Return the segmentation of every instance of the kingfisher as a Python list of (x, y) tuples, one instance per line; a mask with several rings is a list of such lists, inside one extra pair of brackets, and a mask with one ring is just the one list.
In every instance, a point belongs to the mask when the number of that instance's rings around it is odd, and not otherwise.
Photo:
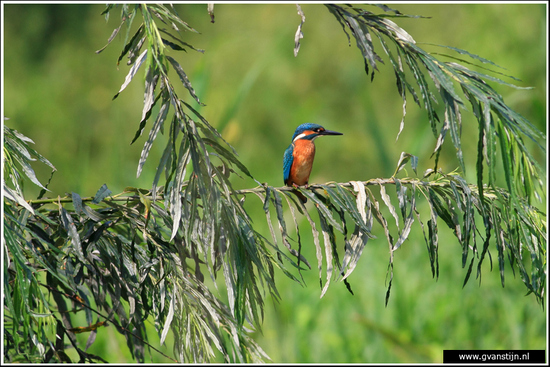
[[(315, 148), (314, 141), (317, 137), (325, 135), (344, 135), (339, 132), (327, 130), (322, 126), (314, 123), (304, 123), (297, 127), (292, 138), (292, 142), (285, 152), (283, 161), (284, 181), (285, 185), (292, 187), (305, 186), (307, 187), (313, 163), (315, 152)], [(305, 203), (307, 200), (302, 194), (296, 191), (296, 195)]]

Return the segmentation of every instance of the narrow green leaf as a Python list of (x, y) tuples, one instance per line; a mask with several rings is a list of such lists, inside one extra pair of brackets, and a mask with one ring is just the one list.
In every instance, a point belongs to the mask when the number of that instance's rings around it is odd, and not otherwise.
[(19, 160), (19, 164), (20, 163), (24, 173), (34, 184), (42, 188), (43, 189), (47, 190), (40, 182), (37, 178), (35, 173), (34, 171), (28, 162), (29, 161), (23, 160)]
[(411, 161), (411, 167), (415, 173), (417, 173), (418, 157), (415, 156), (411, 154), (404, 152), (402, 152), (398, 161), (396, 169), (392, 177), (395, 177), (396, 174), (403, 169), (408, 162)]
[(420, 48), (413, 44), (409, 44), (409, 47), (413, 48), (416, 52), (418, 57), (430, 72), (430, 76), (431, 76), (436, 86), (442, 86), (452, 97), (454, 99), (460, 103), (462, 103), (461, 99), (456, 93), (453, 86), (452, 82), (446, 74), (442, 70), (448, 71), (442, 63), (438, 61), (430, 55)]
[(380, 192), (382, 199), (386, 205), (390, 212), (393, 217), (394, 217), (397, 229), (399, 229), (399, 220), (397, 214), (389, 196), (386, 192), (386, 191), (385, 187), (381, 181), (379, 181), (380, 188)]
[(82, 209), (82, 200), (80, 196), (76, 193), (72, 192), (72, 199), (73, 205), (77, 214), (81, 214), (83, 210)]
[(3, 182), (3, 193), (5, 197), (21, 205), (32, 214), (34, 215), (35, 213), (33, 208), (25, 201), (23, 197), (18, 194), (18, 193), (7, 186)]
[(456, 151), (457, 156), (461, 170), (465, 175), (466, 167), (464, 162), (463, 155), (460, 137), (462, 128), (461, 115), (459, 111), (459, 107), (457, 101), (452, 101), (452, 103), (447, 104), (446, 109), (451, 117), (449, 128), (451, 139)]
[(160, 28), (159, 27), (159, 31), (164, 34), (170, 37), (175, 41), (181, 44), (181, 48), (186, 52), (185, 47), (186, 47), (198, 52), (203, 53), (205, 52), (205, 50), (196, 48), (190, 44), (186, 42), (185, 42), (178, 37), (164, 29)]
[(406, 187), (402, 185), (399, 179), (394, 178), (396, 193), (399, 205), (401, 217), (404, 220), (406, 217), (406, 209), (407, 207), (406, 203), (407, 199), (407, 192), (406, 194), (407, 189)]
[(113, 100), (117, 98), (120, 93), (128, 86), (145, 60), (147, 55), (147, 50), (145, 50), (136, 60), (134, 64), (130, 69), (130, 70), (125, 79), (125, 80), (120, 89), (117, 93), (113, 98)]
[(170, 300), (168, 313), (166, 317), (162, 332), (160, 338), (160, 345), (163, 345), (165, 341), (166, 337), (171, 326), (174, 314), (175, 309), (174, 304), (174, 299), (173, 296)]
[(147, 124), (147, 121), (151, 115), (153, 108), (157, 102), (160, 98), (161, 94), (159, 94), (155, 99), (150, 109), (145, 113), (145, 117), (139, 122), (139, 126), (134, 137), (130, 143), (130, 145), (134, 144), (136, 141), (141, 135), (142, 134), (146, 124)]
[[(364, 248), (366, 246), (369, 236), (365, 233), (361, 231), (359, 226), (355, 226), (355, 229), (349, 241), (346, 241), (346, 252), (342, 263), (342, 272), (344, 281), (352, 273), (356, 266)], [(344, 274), (343, 270), (347, 268)]]
[(475, 256), (472, 256), (472, 258), (466, 274), (465, 277), (463, 284), (463, 288), (466, 285), (470, 277), (472, 271), (475, 258)]
[[(144, 28), (142, 23), (130, 40), (125, 46), (122, 51), (118, 58), (117, 63), (118, 66), (119, 64), (122, 59), (129, 51), (132, 53), (137, 53), (139, 50), (138, 45), (143, 44), (144, 37), (143, 36), (144, 32)], [(111, 41), (111, 39), (109, 39), (109, 44)], [(107, 47), (106, 45), (104, 48)]]
[(159, 77), (159, 73), (155, 72), (153, 68), (148, 68), (145, 80), (144, 97), (144, 103), (142, 113), (141, 121), (145, 121), (148, 116), (153, 105), (155, 101), (154, 93)]
[(429, 248), (428, 248), (431, 266), (432, 268), (432, 275), (437, 279), (439, 276), (438, 250), (438, 238), (437, 221), (435, 218), (435, 214), (433, 213), (433, 209), (431, 209), (432, 213), (432, 218), (427, 222), (428, 226), (429, 236), (428, 235), (429, 243)]
[(427, 111), (432, 131), (435, 137), (437, 134), (437, 130), (436, 125), (439, 120), (438, 116), (432, 104), (432, 100), (438, 102), (430, 91), (424, 76), (424, 74), (420, 69), (415, 59), (410, 52), (405, 52), (405, 59), (415, 78), (420, 90), (424, 103), (424, 107)]
[[(331, 199), (331, 203), (335, 208), (341, 212), (345, 212), (351, 216), (356, 224), (360, 226), (364, 232), (369, 232), (366, 227), (361, 215), (356, 205), (356, 201), (353, 201), (351, 193), (347, 190), (343, 189), (340, 185), (336, 185), (336, 190), (334, 190), (328, 186), (322, 185)], [(345, 222), (341, 214), (342, 220), (343, 234), (346, 235)]]
[(70, 215), (64, 207), (59, 203), (59, 211), (62, 225), (68, 234), (76, 254), (81, 261), (85, 261), (84, 259), (84, 255), (82, 251), (81, 242), (80, 237), (77, 231), (77, 229)]
[(168, 113), (170, 104), (167, 100), (163, 100), (163, 103), (160, 108), (157, 118), (150, 131), (149, 136), (143, 148), (141, 153), (137, 171), (137, 177), (140, 177), (144, 165), (154, 141), (159, 131), (162, 127)]
[[(393, 262), (391, 259), (389, 264), (386, 275), (386, 282), (389, 274), (389, 281), (388, 286), (385, 297), (385, 306), (387, 306), (389, 299), (392, 285), (393, 279)], [(392, 258), (393, 257), (389, 258), (392, 259)]]
[[(185, 30), (195, 33), (200, 33), (193, 28), (179, 17), (176, 12), (172, 5), (172, 11), (162, 4), (155, 4), (153, 8), (154, 10), (166, 18), (166, 19), (179, 24), (183, 26)], [(173, 28), (177, 31), (180, 30), (172, 23)]]
[[(186, 168), (190, 158), (190, 152), (191, 150), (187, 140), (182, 139), (178, 157), (178, 163), (175, 180), (168, 189), (168, 197), (170, 210), (170, 214), (173, 220), (173, 224), (172, 233), (170, 239), (172, 240), (176, 235), (180, 225), (180, 220), (182, 216), (182, 203), (181, 192), (186, 172)], [(192, 190), (196, 185), (191, 185)], [(191, 202), (196, 202), (192, 197)], [(192, 229), (190, 225), (187, 229)], [(191, 219), (188, 215), (187, 218)]]
[[(294, 222), (298, 245), (298, 254), (299, 254), (297, 266), (299, 270), (300, 268), (300, 262), (302, 255), (301, 256), (302, 250), (302, 246), (300, 234), (299, 229), (298, 222), (296, 218), (295, 210), (293, 205), (289, 205), (291, 214)], [(311, 269), (310, 263), (306, 262), (306, 265)]]
[(447, 225), (451, 229), (455, 229), (455, 223), (453, 220), (453, 216), (447, 207), (446, 208), (441, 199), (436, 188), (428, 188), (429, 195), (430, 205), (432, 209), (436, 212), (439, 217), (442, 218)]
[[(470, 79), (475, 79), (476, 81), (486, 83), (485, 80), (489, 80), (503, 85), (517, 89), (525, 90), (534, 89), (531, 87), (521, 87), (514, 84), (508, 83), (498, 78), (485, 74), (477, 72), (457, 63), (448, 63), (447, 65), (451, 66), (464, 76)], [(521, 80), (511, 77), (519, 82)]]
[(275, 189), (272, 193), (276, 211), (277, 215), (277, 219), (279, 224), (279, 228), (281, 232), (282, 242), (287, 248), (289, 252), (301, 261), (305, 263), (310, 269), (311, 267), (307, 259), (300, 254), (294, 249), (290, 245), (288, 234), (286, 227), (286, 221), (285, 223), (282, 207), (282, 203), (280, 195)]
[(320, 245), (319, 236), (319, 232), (316, 227), (315, 223), (312, 219), (307, 210), (304, 213), (310, 225), (311, 226), (313, 239), (316, 251), (316, 255), (318, 263), (319, 276), (320, 280), (322, 276), (322, 261), (323, 259), (322, 254), (322, 250)]
[(108, 196), (110, 196), (112, 192), (108, 188), (106, 184), (103, 184), (100, 189), (99, 189), (95, 195), (93, 201), (92, 199), (92, 203), (97, 204), (98, 204), (102, 201)]
[(409, 216), (406, 215), (406, 203), (407, 201), (405, 189), (403, 186), (398, 192), (398, 196), (400, 197), (400, 205), (404, 221), (404, 225), (395, 244), (392, 249), (393, 252), (398, 249), (404, 242), (407, 239), (414, 221), (413, 212), (416, 208), (415, 200), (416, 198), (416, 185), (412, 185), (411, 199), (409, 211)]
[(327, 220), (330, 225), (334, 226), (338, 231), (343, 232), (343, 230), (341, 226), (334, 218), (331, 211), (329, 209), (318, 197), (309, 190), (305, 190), (297, 187), (297, 190), (304, 194), (304, 195), (312, 200), (315, 204), (317, 209), (323, 213), (323, 217)]
[(172, 65), (176, 71), (181, 81), (190, 94), (197, 102), (200, 105), (204, 106), (204, 104), (200, 101), (193, 88), (186, 74), (181, 66), (176, 60), (169, 56), (166, 56), (167, 59)]
[(179, 45), (167, 40), (168, 39), (162, 38), (162, 41), (165, 46), (169, 46), (172, 49), (176, 51), (185, 51), (187, 50)]
[(496, 244), (498, 255), (499, 271), (500, 273), (501, 283), (504, 288), (505, 283), (504, 274), (505, 259), (504, 261), (505, 243), (505, 234), (503, 228), (500, 226), (501, 220), (500, 216), (496, 207), (492, 206), (491, 211), (492, 219), (495, 226)]
[(364, 184), (362, 182), (358, 181), (351, 181), (351, 183), (354, 188), (355, 192), (357, 192), (356, 202), (357, 208), (361, 216), (362, 219), (366, 224), (367, 220), (365, 208), (367, 200), (367, 197)]
[(379, 205), (380, 205), (378, 201), (374, 198), (373, 194), (372, 194), (369, 189), (369, 193), (372, 199), (373, 203), (373, 205), (371, 205), (371, 210), (374, 211), (375, 217), (377, 220), (382, 226), (384, 230), (386, 237), (387, 238), (390, 250), (393, 248), (393, 239), (389, 231), (388, 225), (386, 220), (384, 216), (381, 214)]
[(328, 289), (331, 279), (333, 269), (332, 260), (333, 259), (332, 252), (332, 243), (331, 229), (330, 225), (326, 221), (322, 211), (317, 207), (322, 231), (324, 240), (325, 253), (326, 267), (326, 282), (321, 292), (320, 298), (322, 298)]
[(203, 141), (208, 145), (214, 148), (216, 152), (238, 167), (242, 172), (251, 178), (253, 177), (248, 170), (233, 153), (228, 150), (215, 141), (211, 139), (207, 138), (203, 138)]

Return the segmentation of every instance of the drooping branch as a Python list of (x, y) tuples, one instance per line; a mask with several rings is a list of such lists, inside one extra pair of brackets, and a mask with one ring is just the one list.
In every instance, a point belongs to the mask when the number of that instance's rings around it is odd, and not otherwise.
[[(450, 134), (456, 153), (457, 160), (462, 172), (467, 172), (461, 143), (462, 123), (461, 113), (466, 109), (466, 102), (470, 103), (472, 113), (478, 122), (479, 139), (476, 168), (479, 191), (483, 196), (483, 171), (488, 170), (488, 186), (495, 186), (495, 169), (498, 155), (497, 142), (500, 146), (500, 157), (503, 165), (510, 201), (514, 201), (519, 197), (525, 197), (530, 203), (533, 197), (539, 200), (544, 196), (543, 171), (525, 144), (524, 139), (532, 140), (545, 153), (544, 143), (546, 136), (529, 121), (508, 106), (500, 95), (491, 87), (490, 83), (497, 83), (519, 89), (530, 89), (505, 82), (499, 78), (470, 69), (458, 57), (448, 56), (452, 61), (444, 62), (422, 48), (410, 34), (390, 19), (410, 17), (417, 18), (417, 16), (406, 15), (382, 5), (375, 5), (385, 12), (378, 14), (357, 6), (326, 4), (328, 9), (340, 23), (349, 40), (348, 30), (355, 39), (364, 59), (366, 73), (373, 79), (379, 64), (384, 61), (375, 51), (373, 36), (376, 36), (389, 60), (395, 74), (399, 94), (403, 100), (403, 117), (400, 124), (399, 134), (403, 130), (406, 111), (407, 93), (412, 96), (417, 105), (427, 111), (432, 132), (437, 139), (434, 151), (435, 159), (434, 171), (438, 169), (438, 158), (447, 134)], [(446, 46), (439, 46), (469, 57), (475, 61), (498, 67), (494, 62), (457, 48)], [(434, 102), (442, 102), (444, 112), (442, 120)], [(482, 69), (517, 80), (516, 78), (483, 67)], [(457, 85), (465, 98), (461, 97), (456, 89)], [(433, 89), (439, 94), (439, 99), (433, 94)], [(417, 94), (416, 88), (418, 88), (421, 98)], [(425, 77), (426, 72), (430, 78)], [(394, 46), (394, 52), (390, 46)]]
[[(316, 225), (307, 214), (308, 209), (300, 200), (296, 200), (292, 191), (298, 190), (310, 199), (318, 213), (325, 243), (325, 253), (335, 259), (340, 276), (344, 280), (349, 276), (357, 264), (363, 247), (372, 236), (372, 220), (376, 219), (384, 231), (389, 247), (391, 270), (393, 265), (394, 254), (408, 238), (415, 220), (423, 231), (427, 227), (429, 232), (424, 235), (434, 277), (438, 277), (438, 225), (442, 221), (452, 232), (463, 249), (462, 266), (467, 268), (466, 283), (470, 276), (477, 257), (477, 278), (481, 273), (481, 265), (492, 241), (496, 245), (501, 279), (504, 285), (504, 261), (507, 253), (511, 267), (517, 267), (527, 288), (541, 300), (544, 295), (544, 248), (537, 245), (546, 241), (545, 214), (525, 200), (520, 200), (509, 205), (510, 193), (503, 188), (485, 187), (483, 196), (479, 194), (478, 186), (466, 183), (459, 175), (430, 172), (426, 178), (390, 178), (338, 183), (316, 184), (300, 188), (262, 186), (228, 192), (238, 197), (254, 194), (262, 200), (266, 218), (270, 222), (270, 208), (276, 209), (282, 241), (290, 253), (299, 260), (290, 263), (299, 268), (300, 262), (309, 265), (308, 260), (292, 247), (287, 232), (287, 225), (282, 214), (284, 197), (296, 223), (296, 210), (308, 217), (318, 252), (318, 269), (322, 268), (323, 256)], [(114, 208), (120, 210), (137, 210), (144, 218), (160, 216), (157, 220), (170, 221), (165, 211), (161, 209), (167, 197), (160, 191), (154, 195), (148, 190), (128, 188), (124, 193), (103, 197), (102, 208), (93, 210), (82, 203), (92, 203), (97, 197), (82, 198), (78, 197), (35, 200), (28, 203), (34, 207), (49, 204), (73, 203), (77, 207), (86, 208), (83, 212), (91, 218), (104, 218), (102, 212)], [(339, 246), (334, 231), (342, 232), (345, 250), (344, 261), (339, 264), (336, 250)], [(147, 233), (154, 229), (146, 222), (142, 225), (143, 241), (153, 235)], [(523, 226), (521, 232), (510, 219), (520, 216)], [(524, 263), (524, 250), (529, 252), (531, 272), (527, 271), (528, 264)], [(422, 205), (429, 209), (429, 217), (425, 219), (419, 212)], [(271, 228), (273, 242), (270, 246), (277, 247), (276, 235)], [(355, 227), (353, 235), (349, 237), (346, 228)], [(478, 249), (476, 239), (480, 235), (483, 245)], [(479, 226), (476, 217), (482, 218), (484, 232)], [(394, 221), (397, 233), (393, 231), (388, 223)], [(341, 213), (349, 214), (351, 222), (343, 217)], [(400, 162), (396, 174), (404, 167)], [(198, 196), (200, 209), (204, 205)], [(387, 187), (394, 187), (395, 195)], [(185, 195), (181, 195), (180, 200), (187, 200)]]

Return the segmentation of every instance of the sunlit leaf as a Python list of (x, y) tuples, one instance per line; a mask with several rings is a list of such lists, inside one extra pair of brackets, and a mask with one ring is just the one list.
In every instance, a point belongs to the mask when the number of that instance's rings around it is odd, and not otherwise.
[(124, 82), (118, 92), (112, 99), (116, 99), (121, 92), (127, 87), (137, 73), (137, 72), (143, 63), (146, 59), (147, 53), (148, 50), (144, 50), (137, 59), (127, 75)]

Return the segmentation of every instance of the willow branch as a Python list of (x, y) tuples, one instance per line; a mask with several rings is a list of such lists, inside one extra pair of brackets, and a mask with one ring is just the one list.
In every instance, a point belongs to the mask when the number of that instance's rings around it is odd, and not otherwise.
[[(403, 185), (414, 185), (426, 187), (450, 187), (449, 182), (444, 180), (446, 176), (442, 176), (442, 179), (437, 179), (432, 181), (428, 181), (414, 178), (409, 178), (397, 179)], [(266, 182), (263, 186), (247, 189), (234, 190), (231, 195), (245, 195), (250, 194), (265, 193), (268, 187), (274, 190), (282, 192), (293, 191), (293, 187), (284, 186), (280, 187), (269, 187)], [(112, 202), (118, 202), (138, 200), (142, 198), (153, 200), (153, 196), (149, 192), (142, 196), (131, 194), (135, 191), (126, 191), (119, 194), (105, 198), (104, 200), (108, 200)], [(312, 184), (307, 187), (300, 187), (300, 189), (311, 190), (321, 190), (325, 187), (331, 188), (335, 188), (336, 186), (353, 188), (352, 181), (340, 183), (334, 182), (329, 182), (325, 184)], [(41, 205), (55, 203), (70, 203), (74, 200), (70, 197), (62, 197), (26, 201), (31, 205)], [(377, 178), (359, 182), (366, 186), (395, 185), (396, 180), (392, 177), (383, 179)], [(478, 192), (478, 185), (468, 184), (469, 189), (474, 193)], [(505, 197), (509, 196), (508, 192), (504, 189), (494, 189)], [(94, 197), (81, 197), (82, 202), (90, 202), (94, 200)], [(157, 194), (155, 198), (156, 202), (164, 200), (164, 194)], [(488, 190), (489, 198), (493, 199), (497, 197), (491, 194), (492, 190), (486, 187), (485, 190)], [(182, 186), (186, 188), (186, 183)], [(142, 192), (149, 190), (141, 190)]]

